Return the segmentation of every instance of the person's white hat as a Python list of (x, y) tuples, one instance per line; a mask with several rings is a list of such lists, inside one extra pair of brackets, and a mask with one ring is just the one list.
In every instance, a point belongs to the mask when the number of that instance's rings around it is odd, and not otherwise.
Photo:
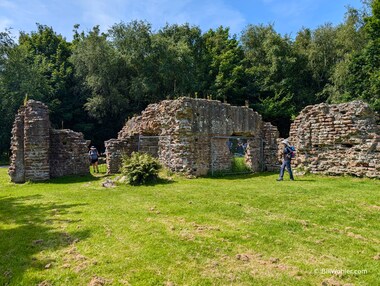
[(285, 139), (280, 142), (282, 143), (289, 146), (289, 142), (288, 139)]

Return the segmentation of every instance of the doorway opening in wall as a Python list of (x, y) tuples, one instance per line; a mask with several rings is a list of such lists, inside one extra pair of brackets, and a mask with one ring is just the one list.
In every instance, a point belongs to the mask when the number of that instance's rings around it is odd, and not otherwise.
[(252, 137), (238, 136), (216, 136), (211, 138), (211, 175), (214, 176), (232, 175), (252, 173), (252, 169), (249, 166), (249, 159), (248, 152), (249, 154), (250, 143), (253, 139)]
[(166, 167), (170, 167), (172, 153), (171, 146), (171, 136), (157, 135), (139, 135), (138, 142), (137, 151), (140, 153), (147, 153), (153, 157), (158, 158), (160, 162), (166, 162)]

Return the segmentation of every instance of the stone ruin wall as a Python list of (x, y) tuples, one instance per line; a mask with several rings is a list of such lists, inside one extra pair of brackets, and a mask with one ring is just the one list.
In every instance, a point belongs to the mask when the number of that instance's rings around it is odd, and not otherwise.
[(56, 177), (68, 175), (85, 174), (89, 173), (88, 149), (87, 146), (89, 142), (83, 139), (83, 133), (78, 133), (71, 130), (55, 130), (50, 127), (49, 112), (47, 106), (40, 102), (32, 100), (29, 100), (26, 105), (21, 107), (16, 115), (12, 131), (11, 146), (11, 164), (8, 172), (11, 178), (12, 182), (21, 183), (28, 181), (41, 181)]
[[(291, 126), (289, 141), (296, 147), (297, 153), (296, 159), (292, 163), (301, 173), (306, 172), (317, 173), (329, 175), (351, 175), (361, 177), (380, 178), (380, 128), (377, 124), (378, 116), (367, 104), (360, 101), (356, 101), (347, 103), (329, 105), (324, 103), (304, 108)], [(283, 147), (278, 148), (281, 151)]]
[(58, 130), (54, 129), (50, 129), (50, 150), (49, 154), (50, 168), (50, 177), (52, 178), (78, 174), (83, 175), (89, 173), (89, 165), (88, 146), (90, 142), (84, 139), (83, 134), (79, 132), (75, 132), (71, 130), (67, 129)]
[(259, 171), (265, 168), (272, 170), (277, 161), (276, 155), (265, 154), (265, 152), (277, 148), (276, 141), (278, 134), (277, 129), (268, 123), (264, 123), (258, 113), (247, 107), (238, 107), (212, 100), (184, 98), (175, 100), (168, 100), (149, 105), (140, 115), (130, 119), (119, 133), (117, 138), (105, 142), (107, 153), (107, 163), (108, 171), (112, 173), (118, 172), (121, 164), (121, 157), (123, 153), (129, 154), (134, 151), (146, 152), (157, 155), (162, 164), (176, 172), (182, 172), (194, 175), (206, 175), (212, 168), (214, 171), (228, 169), (231, 165), (232, 155), (227, 147), (228, 136), (243, 136), (249, 139), (245, 157), (246, 163), (255, 171)]
[(277, 141), (280, 135), (278, 129), (270, 123), (265, 121), (263, 131), (263, 136), (264, 160), (265, 170), (273, 171), (277, 171), (279, 168), (278, 155), (278, 145)]
[(122, 162), (122, 156), (125, 154), (130, 154), (138, 151), (138, 136), (132, 136), (125, 140), (115, 139), (111, 139), (105, 142), (106, 154), (107, 173), (111, 173), (114, 174), (119, 172)]

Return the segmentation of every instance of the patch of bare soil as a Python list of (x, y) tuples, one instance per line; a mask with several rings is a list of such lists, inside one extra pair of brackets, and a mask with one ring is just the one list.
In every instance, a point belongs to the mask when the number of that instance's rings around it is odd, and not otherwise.
[(288, 265), (280, 261), (280, 259), (276, 257), (265, 258), (259, 253), (246, 252), (237, 254), (233, 257), (226, 255), (222, 255), (216, 260), (210, 261), (206, 266), (203, 272), (203, 275), (219, 279), (226, 280), (226, 283), (236, 282), (238, 279), (240, 274), (247, 273), (255, 277), (278, 277), (285, 273), (298, 280), (302, 279), (300, 272), (296, 267)]
[(80, 254), (75, 245), (70, 245), (72, 246), (65, 251), (65, 256), (63, 260), (64, 262), (62, 266), (60, 267), (65, 268), (70, 268), (76, 273), (80, 273), (91, 265), (95, 265), (97, 262), (89, 259), (85, 256), (81, 254)]
[(113, 283), (113, 280), (111, 279), (106, 279), (102, 277), (97, 276), (93, 276), (91, 280), (88, 285), (89, 286), (101, 286), (105, 285), (109, 284), (108, 285)]
[(53, 285), (49, 282), (51, 281), (46, 280), (41, 282), (37, 285), (40, 286), (51, 286)]

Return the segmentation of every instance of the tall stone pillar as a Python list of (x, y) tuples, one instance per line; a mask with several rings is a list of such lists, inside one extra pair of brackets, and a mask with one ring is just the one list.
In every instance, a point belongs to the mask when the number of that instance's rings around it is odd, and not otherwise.
[(249, 138), (247, 141), (247, 147), (245, 157), (245, 161), (247, 165), (253, 172), (257, 172), (262, 171), (264, 162), (263, 153), (262, 138), (260, 137), (252, 137), (254, 138)]
[(24, 132), (24, 156), (25, 180), (36, 181), (48, 180), (50, 177), (49, 152), (50, 140), (50, 123), (47, 106), (40, 102), (29, 100), (25, 109)]
[(12, 182), (19, 183), (24, 183), (25, 181), (24, 155), (24, 127), (25, 107), (21, 107), (18, 113), (15, 118), (12, 131), (11, 146), (11, 154), (12, 152), (11, 160), (11, 164), (8, 173), (11, 178)]

